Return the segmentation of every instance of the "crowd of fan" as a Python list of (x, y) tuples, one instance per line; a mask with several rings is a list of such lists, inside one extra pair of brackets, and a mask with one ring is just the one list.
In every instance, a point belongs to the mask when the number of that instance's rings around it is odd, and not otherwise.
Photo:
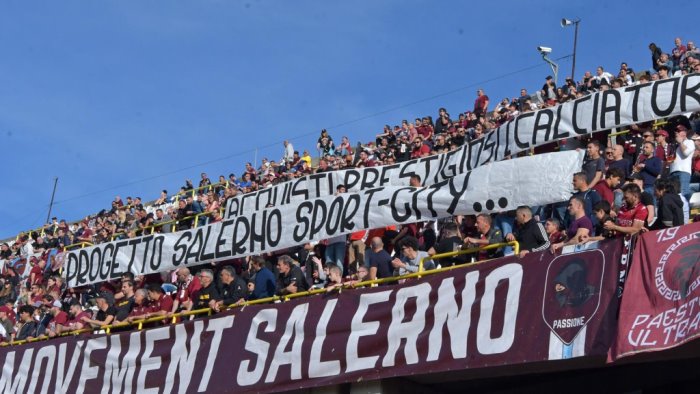
[[(588, 71), (578, 84), (570, 78), (559, 88), (549, 76), (541, 90), (532, 95), (522, 88), (519, 98), (504, 99), (489, 113), (490, 100), (482, 89), (477, 90), (474, 107), (452, 119), (444, 108), (440, 108), (435, 122), (430, 115), (385, 128), (372, 142), (353, 146), (347, 136), (337, 144), (325, 129), (321, 132), (316, 147), (320, 160), (314, 167), (308, 149), (301, 154), (286, 140), (281, 161), (264, 160), (258, 169), (249, 162), (241, 175), (220, 176), (216, 184), (203, 172), (197, 187), (189, 179), (174, 197), (164, 189), (158, 199), (146, 207), (140, 198), (114, 199), (110, 208), (73, 225), (55, 218), (41, 230), (19, 235), (14, 243), (0, 245), (0, 336), (6, 341), (55, 336), (78, 329), (98, 329), (105, 325), (155, 318), (149, 325), (167, 324), (174, 313), (209, 307), (216, 312), (242, 302), (324, 288), (330, 290), (368, 280), (388, 278), (418, 271), (422, 260), (425, 270), (500, 257), (513, 252), (508, 246), (451, 257), (430, 260), (432, 255), (517, 240), (520, 245), (520, 256), (549, 249), (553, 253), (565, 246), (623, 236), (689, 223), (689, 199), (700, 183), (700, 138), (692, 132), (697, 129), (699, 113), (671, 118), (660, 129), (652, 122), (632, 125), (628, 133), (611, 139), (609, 131), (569, 139), (534, 149), (530, 154), (559, 150), (586, 149), (587, 155), (581, 171), (573, 176), (574, 193), (569, 201), (542, 207), (521, 207), (513, 212), (460, 216), (362, 231), (272, 253), (157, 274), (136, 277), (128, 272), (119, 280), (78, 288), (68, 288), (57, 271), (62, 251), (79, 243), (93, 244), (155, 232), (175, 231), (219, 221), (227, 199), (315, 172), (384, 165), (453, 150), (525, 112), (556, 105), (598, 91), (700, 71), (700, 52), (690, 41), (684, 46), (678, 38), (671, 55), (663, 53), (652, 43), (652, 73), (636, 73), (623, 62), (616, 78), (599, 66), (594, 76)], [(421, 178), (413, 176), (410, 186), (421, 187)]]

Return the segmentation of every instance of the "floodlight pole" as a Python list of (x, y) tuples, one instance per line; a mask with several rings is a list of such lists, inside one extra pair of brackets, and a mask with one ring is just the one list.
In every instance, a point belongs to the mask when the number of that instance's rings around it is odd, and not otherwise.
[(57, 187), (58, 177), (54, 177), (54, 184), (52, 193), (49, 207), (46, 222), (47, 224), (50, 223), (51, 214), (52, 210), (52, 206), (53, 206), (56, 189)]
[(561, 21), (561, 26), (564, 27), (568, 26), (572, 24), (574, 25), (575, 29), (572, 65), (571, 78), (576, 81), (575, 72), (576, 59), (577, 49), (577, 39), (580, 20), (579, 18), (573, 20), (569, 20), (563, 17)]

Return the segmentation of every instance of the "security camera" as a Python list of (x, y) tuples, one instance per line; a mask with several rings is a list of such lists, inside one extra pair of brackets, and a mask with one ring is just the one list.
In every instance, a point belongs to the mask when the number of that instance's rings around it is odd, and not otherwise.
[(552, 52), (552, 48), (542, 46), (538, 46), (537, 49), (540, 52), (544, 54), (548, 54)]

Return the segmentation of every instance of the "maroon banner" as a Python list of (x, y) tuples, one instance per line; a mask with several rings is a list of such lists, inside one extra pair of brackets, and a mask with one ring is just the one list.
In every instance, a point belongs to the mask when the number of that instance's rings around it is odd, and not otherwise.
[(645, 234), (639, 237), (621, 303), (617, 337), (609, 358), (613, 360), (643, 352), (657, 351), (676, 347), (696, 338), (700, 335), (700, 242), (700, 222)]
[(210, 318), (143, 331), (102, 336), (73, 337), (2, 349), (0, 355), (1, 372), (0, 392), (64, 392), (137, 391), (141, 394), (161, 392), (269, 392), (399, 376), (606, 354), (612, 341), (617, 299), (615, 295), (621, 244), (612, 240), (595, 249), (556, 256), (548, 252), (527, 254), (524, 259), (512, 257), (414, 279), (398, 285), (343, 291), (275, 304), (244, 307)]

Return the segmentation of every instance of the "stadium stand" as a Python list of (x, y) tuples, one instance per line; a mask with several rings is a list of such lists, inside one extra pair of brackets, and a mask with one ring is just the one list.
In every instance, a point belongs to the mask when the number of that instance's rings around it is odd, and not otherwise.
[[(61, 252), (103, 243), (157, 233), (178, 231), (219, 222), (228, 199), (317, 172), (387, 165), (451, 151), (522, 114), (559, 105), (598, 92), (700, 71), (700, 50), (689, 44), (687, 51), (653, 67), (652, 73), (636, 73), (623, 62), (616, 76), (599, 69), (594, 74), (588, 71), (580, 82), (568, 79), (563, 86), (554, 86), (549, 78), (533, 96), (523, 89), (519, 97), (503, 99), (493, 106), (483, 89), (478, 90), (473, 108), (453, 116), (441, 107), (435, 120), (429, 114), (392, 126), (387, 124), (374, 140), (352, 145), (347, 135), (336, 141), (326, 129), (321, 131), (315, 147), (318, 156), (312, 158), (309, 148), (299, 151), (287, 140), (280, 161), (263, 159), (259, 166), (248, 162), (241, 174), (220, 175), (215, 182), (202, 172), (197, 186), (188, 179), (175, 195), (163, 190), (159, 198), (145, 204), (140, 197), (114, 198), (109, 208), (72, 223), (56, 218), (41, 228), (23, 232), (0, 245), (0, 332), (4, 345), (13, 345), (75, 334), (151, 328), (246, 305), (271, 302), (343, 289), (390, 283), (423, 274), (430, 260), (440, 269), (496, 258), (508, 253), (520, 254), (581, 243), (685, 224), (696, 219), (700, 170), (700, 112), (630, 126), (624, 130), (609, 130), (545, 145), (526, 152), (531, 155), (564, 150), (587, 149), (588, 156), (574, 182), (576, 194), (567, 202), (544, 207), (523, 207), (514, 212), (446, 218), (437, 222), (421, 222), (393, 228), (374, 229), (345, 237), (340, 242), (341, 267), (335, 260), (336, 248), (325, 242), (306, 244), (281, 252), (245, 258), (234, 258), (211, 266), (184, 268), (171, 272), (136, 277), (127, 273), (120, 280), (77, 288), (68, 288), (60, 274)], [(691, 154), (691, 172), (675, 163)], [(406, 266), (418, 262), (418, 271), (402, 275)], [(451, 255), (456, 242), (462, 251)], [(684, 151), (685, 145), (695, 150)]]

